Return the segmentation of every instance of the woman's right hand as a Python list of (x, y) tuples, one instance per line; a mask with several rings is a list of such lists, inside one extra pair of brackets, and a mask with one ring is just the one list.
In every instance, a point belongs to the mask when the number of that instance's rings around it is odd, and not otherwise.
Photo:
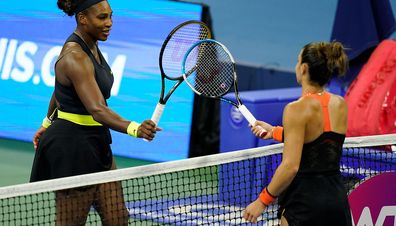
[(42, 125), (36, 132), (33, 138), (33, 143), (35, 151), (36, 150), (40, 139), (42, 135), (43, 135), (46, 130), (46, 127), (45, 129)]
[[(259, 138), (264, 139), (271, 139), (272, 137), (272, 132), (273, 126), (263, 121), (257, 120), (253, 126), (251, 128), (252, 133)], [(265, 130), (266, 132), (262, 131)]]
[(137, 135), (138, 136), (136, 137), (143, 138), (149, 141), (153, 140), (157, 131), (161, 131), (162, 130), (159, 126), (158, 128), (155, 123), (151, 120), (146, 120), (142, 122), (138, 129)]

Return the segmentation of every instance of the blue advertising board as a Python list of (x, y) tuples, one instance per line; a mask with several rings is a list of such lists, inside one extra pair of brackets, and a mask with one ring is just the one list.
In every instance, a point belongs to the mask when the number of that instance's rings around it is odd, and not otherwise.
[[(20, 1), (0, 1), (0, 137), (25, 141), (31, 141), (34, 134), (40, 125), (47, 112), (48, 104), (54, 88), (54, 64), (66, 39), (74, 30), (76, 26), (75, 17), (69, 17), (57, 8), (55, 0), (42, 0), (34, 2), (22, 0)], [(99, 43), (99, 47), (112, 69), (115, 79), (110, 99), (108, 103), (112, 109), (126, 119), (140, 122), (150, 118), (158, 101), (161, 84), (158, 57), (162, 42), (173, 28), (182, 22), (193, 19), (201, 20), (202, 5), (179, 2), (155, 0), (136, 1), (108, 0), (113, 10), (113, 27), (108, 41)], [(192, 111), (193, 94), (187, 86), (182, 84), (169, 100), (159, 125), (164, 130), (159, 133), (153, 142), (146, 142), (140, 139), (136, 139), (120, 133), (112, 131), (113, 139), (112, 149), (115, 155), (123, 156), (156, 161), (165, 161), (187, 158), (188, 152)]]

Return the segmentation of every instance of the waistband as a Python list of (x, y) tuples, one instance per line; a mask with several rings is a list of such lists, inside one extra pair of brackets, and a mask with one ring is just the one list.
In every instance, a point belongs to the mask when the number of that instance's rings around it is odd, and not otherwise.
[(319, 177), (328, 176), (341, 175), (341, 173), (339, 169), (335, 170), (331, 170), (321, 171), (301, 171), (297, 173), (296, 177)]
[(57, 114), (58, 118), (66, 120), (74, 123), (77, 124), (85, 126), (101, 126), (103, 125), (98, 122), (97, 122), (93, 119), (92, 115), (83, 115), (65, 112), (58, 110)]

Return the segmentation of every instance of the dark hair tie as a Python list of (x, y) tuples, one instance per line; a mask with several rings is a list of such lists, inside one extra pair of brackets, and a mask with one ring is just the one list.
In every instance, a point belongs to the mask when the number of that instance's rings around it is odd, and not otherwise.
[(105, 1), (103, 0), (85, 0), (87, 1), (83, 1), (81, 4), (77, 5), (76, 9), (75, 10), (75, 14), (79, 14), (78, 13), (83, 11), (88, 8), (102, 1)]

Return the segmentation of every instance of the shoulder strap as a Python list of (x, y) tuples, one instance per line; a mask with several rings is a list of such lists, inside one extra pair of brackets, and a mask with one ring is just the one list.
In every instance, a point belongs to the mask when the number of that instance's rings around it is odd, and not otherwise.
[(305, 95), (303, 96), (308, 96), (317, 99), (321, 103), (323, 115), (324, 128), (324, 132), (328, 132), (331, 131), (330, 119), (328, 105), (329, 105), (330, 97), (331, 97), (330, 93), (326, 92), (325, 91), (322, 95), (316, 94), (311, 94)]

